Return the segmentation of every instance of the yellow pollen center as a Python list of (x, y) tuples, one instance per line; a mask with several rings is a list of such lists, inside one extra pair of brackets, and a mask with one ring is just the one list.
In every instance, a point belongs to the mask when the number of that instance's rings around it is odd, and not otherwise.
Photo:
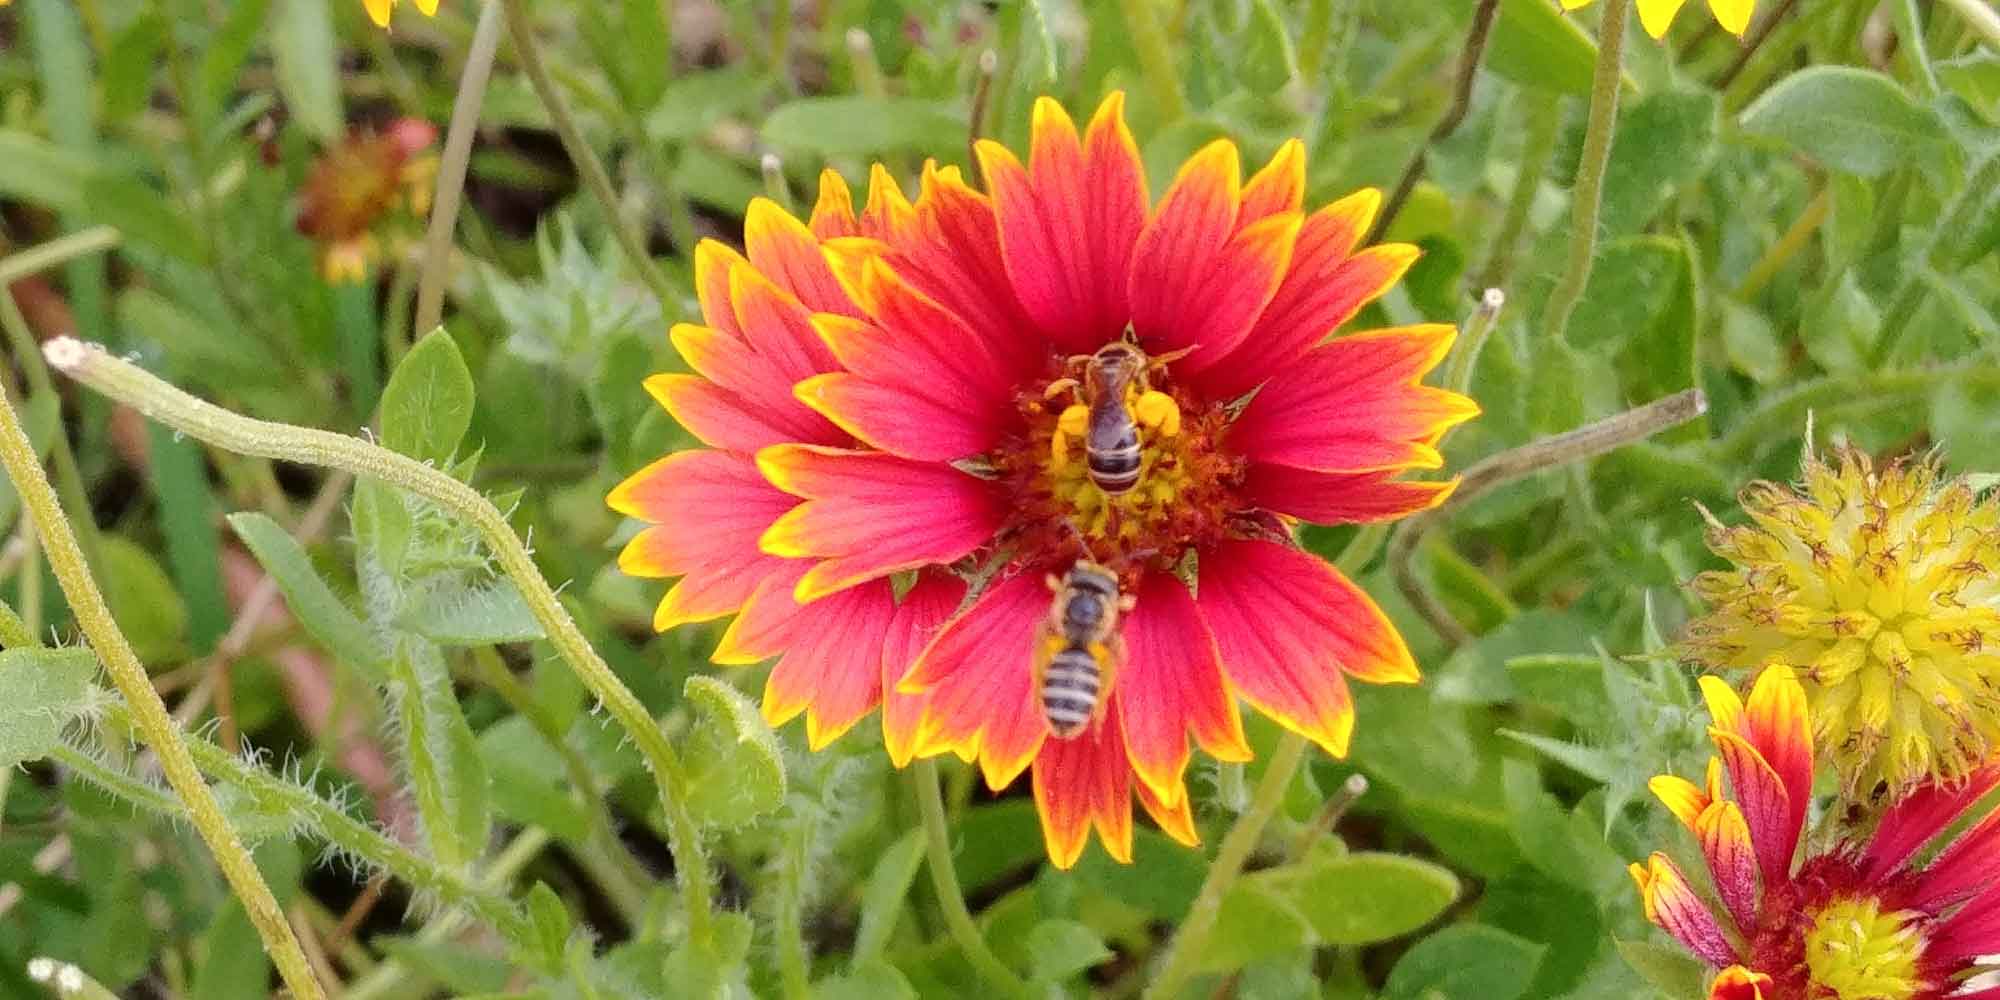
[(1912, 912), (1883, 912), (1876, 899), (1840, 899), (1819, 910), (1806, 937), (1805, 955), (1813, 997), (1829, 1000), (1909, 1000), (1930, 987), (1919, 966), (1926, 942)]
[(1049, 460), (1046, 470), (1050, 494), (1074, 510), (1072, 521), (1088, 539), (1118, 542), (1134, 541), (1170, 512), (1190, 480), (1190, 470), (1180, 447), (1181, 411), (1173, 397), (1159, 390), (1129, 391), (1125, 405), (1138, 430), (1141, 451), (1139, 480), (1132, 490), (1116, 495), (1106, 494), (1090, 477), (1084, 441), (1088, 428), (1089, 408), (1078, 402), (1063, 411), (1051, 436)]

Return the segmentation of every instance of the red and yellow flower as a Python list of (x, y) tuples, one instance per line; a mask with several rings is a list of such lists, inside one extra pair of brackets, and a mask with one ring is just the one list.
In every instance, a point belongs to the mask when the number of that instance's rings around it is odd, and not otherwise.
[[(991, 141), (977, 146), (987, 190), (974, 189), (955, 168), (927, 165), (913, 202), (878, 165), (859, 213), (838, 174), (827, 172), (808, 223), (761, 199), (747, 211), (744, 253), (705, 241), (694, 255), (704, 321), (671, 331), (693, 373), (654, 375), (647, 387), (709, 449), (672, 454), (627, 479), (609, 498), (612, 507), (650, 524), (620, 556), (627, 573), (677, 578), (656, 612), (656, 628), (736, 614), (713, 657), (723, 664), (776, 659), (763, 704), (774, 724), (804, 713), (810, 745), (822, 747), (882, 702), (884, 738), (895, 762), (949, 751), (978, 764), (995, 791), (1029, 768), (1052, 860), (1073, 864), (1095, 826), (1112, 856), (1129, 857), (1133, 795), (1173, 837), (1195, 840), (1184, 779), (1193, 743), (1224, 760), (1246, 759), (1238, 696), (1337, 755), (1346, 753), (1355, 717), (1344, 675), (1375, 683), (1415, 683), (1419, 673), (1401, 637), (1363, 591), (1291, 539), (1295, 524), (1387, 521), (1440, 503), (1451, 484), (1397, 481), (1403, 469), (1439, 467), (1438, 438), (1477, 409), (1463, 396), (1419, 383), (1450, 347), (1450, 327), (1417, 326), (1327, 338), (1398, 279), (1418, 254), (1408, 245), (1356, 249), (1380, 202), (1371, 190), (1305, 213), (1303, 146), (1291, 141), (1245, 182), (1234, 144), (1219, 140), (1189, 159), (1155, 204), (1116, 93), (1081, 131), (1054, 100), (1037, 102), (1027, 162)], [(1126, 658), (1103, 692), (1101, 720), (1076, 739), (1052, 738), (1034, 685), (1033, 638), (1053, 599), (1045, 580), (1085, 557), (1112, 568), (1135, 605), (1120, 623)], [(1065, 428), (1075, 358), (1127, 336), (1157, 361), (1140, 414), (1143, 478), (1134, 491), (1110, 497), (1090, 482), (1081, 446)]]
[[(1663, 852), (1631, 866), (1648, 918), (1720, 972), (1711, 984), (1710, 1000), (1940, 1000), (1948, 996), (2000, 1000), (2000, 989), (1957, 993), (1981, 956), (2000, 951), (2000, 811), (1972, 812), (2000, 783), (2000, 765), (1988, 765), (1962, 783), (1923, 786), (1889, 807), (1869, 836), (1797, 858), (1812, 797), (1814, 760), (1807, 694), (1787, 667), (1773, 667), (1760, 674), (1746, 702), (1727, 684), (1712, 676), (1700, 680), (1714, 722), (1709, 732), (1718, 750), (1701, 785), (1671, 775), (1653, 779), (1652, 790), (1696, 837), (1707, 864), (1721, 917)], [(1971, 824), (1924, 863), (1924, 849), (1968, 819)]]
[[(1656, 40), (1665, 37), (1674, 19), (1688, 0), (1635, 0), (1643, 28)], [(1708, 0), (1708, 5), (1717, 23), (1731, 34), (1741, 37), (1746, 31), (1754, 11), (1755, 0)], [(1560, 0), (1564, 10), (1575, 10), (1589, 5), (1596, 0)]]
[[(363, 0), (363, 5), (371, 20), (379, 27), (389, 27), (392, 13), (399, 0)], [(413, 0), (414, 4), (422, 14), (428, 17), (435, 15), (438, 5), (438, 0)]]
[(385, 238), (391, 245), (413, 234), (411, 222), (427, 215), (438, 163), (431, 148), (437, 141), (437, 127), (420, 119), (398, 118), (381, 130), (355, 129), (323, 151), (312, 164), (302, 184), (295, 223), (299, 232), (318, 243), (321, 273), (328, 282), (364, 282)]

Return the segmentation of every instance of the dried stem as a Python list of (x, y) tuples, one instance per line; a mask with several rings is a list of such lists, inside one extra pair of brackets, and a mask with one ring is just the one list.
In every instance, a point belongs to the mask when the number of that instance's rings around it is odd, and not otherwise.
[(1262, 837), (1265, 828), (1276, 813), (1309, 745), (1306, 737), (1288, 729), (1279, 742), (1254, 793), (1249, 809), (1238, 818), (1225, 836), (1189, 912), (1171, 940), (1160, 970), (1141, 995), (1148, 1000), (1170, 1000), (1180, 995), (1220, 915), (1222, 902)]
[(1454, 495), (1436, 509), (1411, 518), (1399, 525), (1389, 544), (1389, 561), (1399, 588), (1439, 634), (1454, 646), (1463, 644), (1471, 636), (1422, 584), (1414, 571), (1413, 554), (1429, 529), (1450, 513), (1495, 488), (1537, 472), (1591, 458), (1644, 439), (1698, 417), (1706, 411), (1706, 398), (1699, 389), (1688, 389), (1576, 429), (1496, 454), (1467, 468)]
[(1365, 775), (1357, 772), (1349, 776), (1335, 794), (1328, 798), (1312, 822), (1301, 832), (1294, 851), (1294, 856), (1303, 857), (1320, 838), (1331, 832), (1345, 814), (1369, 789), (1370, 784)]
[(1607, 171), (1615, 131), (1622, 80), (1622, 52), (1631, 0), (1613, 0), (1603, 5), (1588, 120), (1571, 205), (1572, 222), (1567, 267), (1545, 305), (1547, 339), (1558, 342), (1565, 337), (1567, 326), (1587, 287), (1595, 259), (1604, 177)]
[(551, 642), (583, 683), (596, 696), (646, 758), (660, 794), (691, 940), (706, 947), (713, 933), (710, 874), (698, 826), (680, 791), (686, 780), (675, 749), (645, 707), (592, 648), (503, 515), (483, 494), (434, 467), (350, 436), (245, 417), (196, 398), (96, 346), (65, 337), (49, 342), (44, 351), (54, 369), (187, 435), (228, 451), (342, 470), (371, 478), (428, 500), (473, 526), (487, 543), (500, 567), (514, 582)]
[(498, 0), (487, 0), (483, 7), (461, 75), (437, 177), (437, 185), (431, 205), (411, 336), (420, 337), (440, 325), (454, 232), (474, 137), (500, 36), (503, 12)]
[(193, 762), (188, 749), (144, 667), (121, 632), (85, 562), (82, 552), (11, 402), (0, 397), (0, 457), (45, 548), (47, 557), (89, 645), (95, 650), (134, 715), (136, 726), (146, 743), (159, 754), (168, 783), (187, 806), (191, 820), (210, 849), (290, 990), (298, 1000), (324, 1000), (325, 995), (272, 893)]
[(1023, 983), (990, 948), (968, 910), (954, 869), (948, 829), (935, 760), (925, 759), (914, 762), (908, 771), (921, 811), (926, 837), (928, 865), (932, 874), (933, 885), (950, 933), (967, 959), (992, 987), (1007, 996), (1025, 998), (1031, 995)]
[(1499, 0), (1479, 0), (1469, 31), (1460, 51), (1452, 99), (1444, 114), (1407, 162), (1399, 180), (1378, 216), (1367, 242), (1375, 242), (1389, 229), (1426, 171), (1429, 148), (1455, 132), (1469, 112), (1478, 69), (1499, 7)]

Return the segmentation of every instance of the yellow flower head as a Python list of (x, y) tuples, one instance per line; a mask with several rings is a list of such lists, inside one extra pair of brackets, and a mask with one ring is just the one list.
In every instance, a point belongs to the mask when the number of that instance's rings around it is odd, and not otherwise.
[(1860, 453), (1842, 448), (1831, 465), (1808, 452), (1800, 487), (1758, 482), (1740, 500), (1751, 524), (1727, 528), (1710, 517), (1709, 546), (1733, 568), (1699, 575), (1693, 587), (1713, 610), (1691, 624), (1682, 652), (1712, 670), (1752, 670), (1783, 664), (1796, 671), (1809, 697), (1814, 740), (1836, 765), (1848, 795), (1869, 794), (1882, 784), (1893, 798), (1928, 780), (1962, 782), (2000, 742), (2000, 588), (1987, 568), (2000, 565), (2000, 503), (1982, 498), (1965, 478), (1944, 478), (1933, 460), (1899, 462), (1878, 470)]
[[(1644, 29), (1655, 39), (1664, 38), (1675, 17), (1687, 0), (1636, 0), (1638, 12)], [(1708, 0), (1708, 4), (1718, 24), (1732, 34), (1741, 37), (1747, 29), (1754, 9), (1754, 0)], [(1590, 5), (1595, 0), (1560, 0), (1564, 10), (1574, 10)]]
[[(397, 0), (363, 0), (363, 4), (371, 20), (379, 27), (389, 27), (392, 12)], [(426, 16), (434, 16), (438, 5), (438, 0), (413, 0), (420, 12)]]

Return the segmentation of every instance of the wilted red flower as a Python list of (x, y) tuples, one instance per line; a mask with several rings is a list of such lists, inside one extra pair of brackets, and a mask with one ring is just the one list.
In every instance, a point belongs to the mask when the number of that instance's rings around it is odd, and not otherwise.
[(2000, 1000), (2000, 988), (1958, 992), (1980, 956), (2000, 951), (2000, 815), (1991, 808), (1926, 863), (1915, 862), (1924, 848), (1965, 819), (2000, 782), (2000, 765), (1988, 765), (1963, 783), (1926, 785), (1890, 806), (1866, 841), (1848, 841), (1795, 862), (1812, 796), (1813, 752), (1807, 695), (1789, 668), (1772, 666), (1760, 675), (1746, 703), (1717, 677), (1702, 677), (1719, 758), (1711, 760), (1704, 786), (1669, 775), (1654, 779), (1653, 791), (1698, 839), (1727, 922), (1720, 920), (1676, 864), (1662, 852), (1631, 868), (1649, 918), (1720, 972), (1711, 985), (1710, 1000), (1940, 1000), (1948, 996)]
[[(1395, 481), (1400, 470), (1439, 467), (1438, 437), (1477, 410), (1466, 397), (1418, 384), (1450, 346), (1449, 326), (1418, 326), (1326, 339), (1401, 276), (1418, 254), (1406, 244), (1355, 250), (1380, 201), (1370, 190), (1304, 215), (1304, 147), (1292, 141), (1245, 184), (1234, 144), (1219, 140), (1196, 153), (1154, 205), (1116, 93), (1081, 134), (1056, 101), (1037, 102), (1028, 163), (991, 141), (977, 147), (989, 191), (972, 189), (955, 169), (927, 165), (914, 204), (879, 165), (859, 215), (839, 175), (826, 172), (809, 226), (760, 199), (746, 215), (746, 257), (708, 241), (695, 254), (705, 326), (678, 325), (671, 336), (695, 374), (656, 375), (647, 385), (674, 416), (714, 449), (670, 455), (618, 486), (610, 505), (651, 524), (623, 552), (621, 566), (638, 576), (679, 577), (656, 613), (657, 628), (739, 612), (714, 656), (726, 664), (778, 656), (763, 702), (774, 723), (805, 712), (810, 744), (823, 746), (885, 698), (884, 737), (895, 762), (950, 751), (978, 764), (996, 791), (1030, 767), (1051, 858), (1073, 864), (1095, 825), (1113, 857), (1129, 857), (1133, 794), (1173, 837), (1195, 839), (1183, 780), (1192, 740), (1223, 760), (1247, 759), (1237, 695), (1339, 756), (1347, 751), (1354, 715), (1343, 672), (1377, 684), (1418, 680), (1408, 648), (1374, 603), (1330, 565), (1292, 542), (1292, 524), (1390, 520), (1440, 503), (1452, 484)], [(1055, 737), (1037, 678), (1053, 598), (1047, 584), (1084, 559), (1109, 568), (1132, 608), (1091, 652), (1103, 668), (1091, 723), (1071, 739)], [(1130, 419), (1139, 480), (1128, 492), (1097, 484), (1086, 452), (1091, 374), (1076, 358), (1122, 342), (1145, 356), (1145, 377), (1098, 409)]]
[(363, 281), (377, 251), (377, 227), (400, 211), (417, 218), (427, 214), (437, 160), (427, 152), (437, 139), (437, 129), (427, 121), (400, 117), (380, 132), (356, 129), (327, 149), (313, 162), (301, 187), (296, 223), (298, 231), (320, 244), (322, 275), (329, 281)]

